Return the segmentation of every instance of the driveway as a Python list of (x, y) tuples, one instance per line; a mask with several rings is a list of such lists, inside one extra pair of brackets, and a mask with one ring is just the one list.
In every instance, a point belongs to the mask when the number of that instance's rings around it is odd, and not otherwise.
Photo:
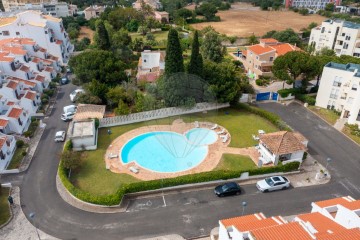
[[(333, 161), (330, 165), (334, 178), (329, 184), (293, 189), (265, 194), (259, 193), (254, 185), (243, 186), (244, 194), (236, 197), (220, 198), (215, 197), (212, 189), (189, 192), (180, 192), (175, 194), (145, 199), (139, 199), (132, 201), (125, 213), (101, 214), (86, 212), (75, 208), (63, 201), (57, 192), (55, 185), (55, 178), (62, 144), (53, 142), (53, 138), (56, 131), (66, 129), (66, 124), (59, 119), (63, 106), (70, 104), (68, 95), (75, 87), (71, 85), (62, 86), (62, 92), (58, 97), (57, 103), (50, 117), (45, 120), (47, 126), (34, 157), (30, 167), (22, 179), (21, 190), (21, 200), (22, 208), (26, 216), (31, 212), (36, 212), (35, 223), (42, 231), (61, 239), (142, 239), (148, 237), (174, 233), (189, 238), (209, 234), (211, 229), (218, 225), (218, 220), (241, 215), (243, 210), (248, 214), (261, 211), (268, 215), (291, 215), (311, 210), (310, 202), (349, 194), (356, 198), (360, 197), (359, 188), (359, 181), (356, 177), (359, 171), (359, 160), (355, 156), (360, 156), (359, 147), (357, 146), (316, 117), (297, 105), (286, 107), (276, 104), (261, 104), (262, 107), (278, 113), (292, 126), (303, 133), (310, 141), (310, 152), (324, 163), (327, 156), (333, 157)], [(246, 209), (242, 209), (242, 201), (246, 201), (248, 205)]]

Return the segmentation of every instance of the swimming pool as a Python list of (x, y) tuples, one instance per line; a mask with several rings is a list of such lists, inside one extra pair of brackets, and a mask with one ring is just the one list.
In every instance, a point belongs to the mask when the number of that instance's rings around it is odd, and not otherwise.
[[(214, 131), (206, 129), (203, 130), (199, 128), (191, 130), (184, 135), (174, 132), (164, 132), (160, 131), (156, 132), (149, 132), (135, 137), (127, 142), (121, 150), (121, 161), (126, 164), (134, 161), (142, 167), (152, 171), (167, 173), (178, 172), (188, 170), (200, 164), (206, 158), (208, 151), (208, 145), (216, 141), (217, 137), (216, 133)], [(203, 137), (196, 137), (196, 130), (198, 130), (198, 134)], [(191, 140), (196, 142), (192, 142), (187, 139), (187, 134)], [(207, 130), (208, 134), (205, 134)]]

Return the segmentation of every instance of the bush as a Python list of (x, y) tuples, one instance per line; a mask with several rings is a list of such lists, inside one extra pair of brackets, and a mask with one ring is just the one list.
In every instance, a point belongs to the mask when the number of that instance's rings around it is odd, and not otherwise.
[(22, 148), (24, 145), (24, 141), (20, 140), (19, 139), (16, 143), (16, 147), (18, 148)]
[(295, 98), (305, 103), (308, 103), (310, 105), (315, 105), (316, 101), (316, 99), (312, 97), (305, 94), (295, 94)]
[(50, 97), (52, 97), (53, 96), (55, 92), (54, 89), (47, 89), (43, 91), (44, 95), (42, 96), (46, 95)]
[(73, 141), (69, 140), (64, 144), (64, 151), (71, 151), (73, 147), (72, 142)]
[(43, 105), (48, 103), (49, 102), (48, 98), (41, 98), (41, 102)]
[(268, 77), (260, 77), (259, 79), (255, 79), (257, 80), (255, 81), (258, 86), (266, 86), (270, 84), (270, 78)]
[[(173, 178), (154, 180), (143, 182), (139, 182), (133, 183), (120, 187), (115, 194), (95, 196), (77, 188), (71, 183), (67, 177), (68, 172), (64, 167), (62, 162), (60, 162), (58, 172), (60, 179), (70, 193), (81, 200), (91, 203), (109, 206), (119, 204), (124, 195), (128, 193), (132, 193), (142, 191), (154, 190), (162, 188), (182, 185), (187, 184), (205, 182), (219, 180), (226, 180), (239, 177), (243, 171), (218, 171), (206, 172), (181, 176)], [(257, 169), (253, 169), (248, 171), (250, 175), (254, 175), (279, 172), (287, 172), (299, 169), (299, 162), (293, 162), (283, 165), (279, 165), (275, 167), (266, 167)]]
[(26, 137), (30, 137), (31, 138), (32, 137), (34, 133), (31, 131), (29, 130), (25, 132), (22, 134)]
[(27, 154), (26, 150), (25, 152), (24, 150), (21, 154), (23, 155), (21, 156), (26, 156)]
[(308, 153), (306, 152), (305, 151), (302, 159), (302, 160), (306, 160), (307, 158)]
[(292, 131), (288, 125), (280, 119), (277, 115), (257, 107), (251, 106), (247, 104), (241, 103), (236, 103), (234, 107), (245, 110), (252, 113), (260, 116), (268, 120), (269, 121), (281, 130), (290, 131)]
[(309, 14), (309, 10), (305, 8), (303, 8), (299, 10), (299, 13), (304, 16), (305, 16)]
[(100, 122), (98, 118), (95, 118), (94, 122), (95, 120), (95, 129), (98, 129), (100, 124)]
[(351, 135), (352, 135), (360, 137), (360, 130), (358, 125), (356, 124), (346, 124), (347, 127), (349, 127)]
[(293, 89), (282, 89), (277, 91), (283, 99), (284, 98), (285, 98), (289, 96), (289, 94), (292, 94), (298, 92), (298, 89), (297, 89), (291, 88)]

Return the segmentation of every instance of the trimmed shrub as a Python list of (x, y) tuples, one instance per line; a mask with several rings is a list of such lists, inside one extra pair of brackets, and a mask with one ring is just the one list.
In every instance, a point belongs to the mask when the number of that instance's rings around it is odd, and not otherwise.
[(20, 140), (19, 139), (16, 143), (17, 148), (20, 148), (24, 146), (24, 141)]
[(295, 94), (295, 98), (305, 103), (308, 103), (310, 105), (315, 105), (316, 101), (317, 100), (313, 97), (309, 96), (305, 94)]
[(306, 152), (305, 151), (302, 159), (302, 160), (306, 160), (307, 158), (308, 153)]
[(21, 156), (26, 156), (27, 154), (26, 150), (25, 152), (24, 150), (21, 154), (23, 155)]
[(32, 137), (34, 133), (31, 131), (29, 130), (25, 132), (22, 134), (26, 137), (30, 137), (31, 138)]
[(234, 107), (238, 108), (239, 109), (245, 110), (252, 113), (260, 116), (268, 120), (269, 121), (281, 130), (290, 131), (292, 131), (290, 127), (277, 116), (277, 115), (257, 107), (251, 106), (247, 104), (241, 103), (236, 103)]
[(255, 83), (257, 84), (255, 85), (261, 86), (265, 86), (269, 85), (271, 80), (270, 79), (269, 77), (262, 77), (258, 79), (256, 79)]
[(297, 93), (299, 90), (297, 89), (291, 88), (293, 89), (282, 89), (277, 91), (280, 95), (282, 98), (286, 98), (287, 97), (291, 94)]
[(65, 142), (67, 143), (64, 144), (64, 151), (71, 151), (73, 147), (72, 142), (73, 141), (69, 140)]
[(95, 118), (94, 122), (95, 120), (95, 129), (99, 129), (98, 128), (100, 124), (100, 122), (98, 118)]

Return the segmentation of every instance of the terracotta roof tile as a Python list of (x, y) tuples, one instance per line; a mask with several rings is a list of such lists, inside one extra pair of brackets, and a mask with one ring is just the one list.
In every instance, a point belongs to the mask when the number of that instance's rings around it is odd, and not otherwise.
[(354, 201), (347, 197), (338, 197), (340, 198), (336, 198), (322, 201), (315, 202), (315, 204), (322, 208), (328, 207), (330, 206), (334, 206), (338, 204), (343, 205), (352, 201)]
[(143, 80), (147, 82), (155, 82), (159, 77), (159, 72), (147, 72), (149, 73), (144, 73), (139, 75), (138, 78), (139, 81), (142, 81)]
[(33, 87), (37, 86), (35, 85), (37, 84), (31, 81), (15, 77), (9, 76), (11, 77), (9, 77), (6, 79), (13, 80), (19, 82), (25, 83), (23, 84)]
[(35, 80), (42, 82), (46, 81), (45, 80), (45, 77), (41, 75), (37, 75), (35, 78)]
[(292, 222), (286, 224), (278, 225), (265, 228), (263, 228), (251, 231), (250, 234), (257, 240), (275, 240), (273, 239), (280, 240), (313, 240), (313, 239), (309, 232), (308, 232), (297, 222)]
[(34, 57), (32, 60), (32, 62), (37, 63), (41, 62), (40, 58)]
[(355, 228), (351, 229), (347, 229), (341, 232), (334, 233), (332, 234), (328, 233), (328, 234), (319, 235), (317, 238), (317, 240), (351, 240), (360, 239), (360, 229), (358, 228)]
[(249, 222), (258, 221), (259, 221), (266, 218), (265, 217), (262, 213), (257, 213), (259, 214), (254, 214), (250, 215), (242, 216), (226, 219), (220, 220), (220, 221), (225, 227), (229, 227), (229, 226), (241, 224)]
[(56, 44), (60, 45), (60, 43), (61, 45), (63, 41), (61, 40), (56, 40)]
[(16, 21), (17, 17), (3, 17), (5, 18), (0, 18), (0, 26), (2, 26), (10, 24)]
[(19, 108), (13, 107), (10, 111), (7, 116), (9, 117), (18, 119), (21, 114), (23, 111), (23, 109)]
[(288, 43), (284, 43), (284, 44), (273, 45), (270, 47), (276, 50), (277, 57), (278, 56), (280, 56), (292, 51), (299, 51), (300, 49)]
[(20, 68), (21, 71), (28, 72), (30, 71), (30, 68), (28, 66), (24, 65), (23, 64)]
[(261, 142), (266, 145), (269, 150), (273, 153), (277, 155), (286, 154), (295, 152), (300, 151), (306, 151), (307, 149), (294, 135), (292, 132), (284, 131), (280, 131), (278, 132), (271, 133), (260, 135), (259, 137)]
[(44, 70), (48, 72), (53, 72), (55, 70), (51, 67), (46, 67)]
[(35, 93), (37, 92), (29, 91), (25, 94), (25, 96), (24, 97), (31, 100), (34, 100), (37, 94)]
[(360, 200), (357, 200), (355, 201), (344, 203), (342, 205), (347, 208), (351, 210), (356, 210), (360, 209)]
[(16, 89), (18, 85), (18, 82), (14, 81), (10, 80), (12, 81), (9, 81), (6, 85), (6, 87), (13, 89)]
[(264, 219), (255, 221), (243, 221), (240, 223), (232, 225), (240, 231), (240, 232), (244, 232), (262, 228), (278, 225), (280, 225), (280, 223), (279, 223), (272, 218), (268, 218)]
[(83, 104), (82, 104), (80, 104), (77, 106), (77, 110), (75, 115), (74, 116), (74, 120), (83, 120), (91, 118), (96, 118), (101, 119), (104, 117), (105, 111), (106, 106), (104, 105)]
[(0, 150), (2, 148), (5, 143), (7, 138), (5, 137), (7, 136), (4, 136), (0, 137)]
[(8, 101), (7, 104), (9, 106), (11, 106), (15, 104), (16, 103), (12, 101)]
[(254, 45), (248, 48), (248, 51), (250, 51), (257, 55), (259, 55), (271, 52), (275, 52), (275, 49), (272, 48), (268, 46), (264, 47), (259, 44), (255, 45)]
[(3, 128), (7, 126), (8, 122), (8, 121), (9, 120), (5, 119), (0, 118), (0, 127), (4, 127)]
[(328, 233), (330, 232), (333, 233), (344, 231), (346, 228), (326, 217), (320, 213), (318, 212), (312, 212), (314, 213), (303, 214), (296, 216), (300, 219), (306, 223), (306, 222), (310, 222), (313, 227), (317, 230), (317, 233), (314, 235)]
[(264, 38), (259, 40), (261, 41), (259, 42), (268, 43), (278, 43), (278, 40), (277, 40), (273, 38)]

